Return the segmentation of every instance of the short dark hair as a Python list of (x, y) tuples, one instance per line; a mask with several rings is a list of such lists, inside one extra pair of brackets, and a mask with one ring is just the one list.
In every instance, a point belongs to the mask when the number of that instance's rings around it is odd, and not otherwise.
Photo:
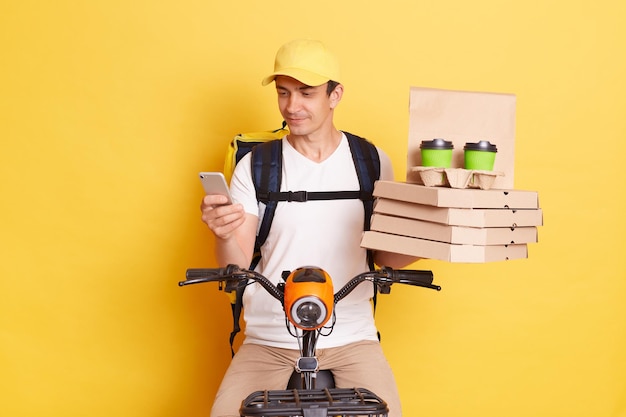
[(329, 80), (327, 83), (327, 90), (326, 90), (328, 97), (340, 83), (332, 80)]

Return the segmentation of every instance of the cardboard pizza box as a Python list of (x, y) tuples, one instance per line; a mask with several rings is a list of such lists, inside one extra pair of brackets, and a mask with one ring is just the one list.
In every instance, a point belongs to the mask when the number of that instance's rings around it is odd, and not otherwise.
[(475, 189), (460, 189), (441, 187), (429, 187), (422, 185), (403, 182), (389, 181), (377, 181), (373, 193), (375, 197), (379, 197), (439, 207), (464, 208), (475, 208), (522, 209), (539, 209), (538, 195), (535, 191), (491, 189), (487, 190)]
[(407, 255), (458, 263), (480, 263), (520, 259), (528, 258), (528, 249), (526, 244), (500, 245), (466, 245), (446, 243), (411, 237), (396, 235), (375, 231), (366, 231), (363, 236), (361, 246), (365, 248), (388, 251)]
[(543, 213), (541, 209), (474, 209), (458, 208), (438, 207), (384, 198), (378, 198), (375, 203), (374, 212), (400, 217), (429, 221), (449, 225), (475, 227), (520, 227), (539, 226), (543, 225)]
[(500, 245), (530, 243), (537, 243), (537, 227), (510, 227), (482, 228), (447, 225), (414, 219), (402, 218), (376, 213), (372, 217), (371, 230), (392, 234), (456, 244), (481, 245)]

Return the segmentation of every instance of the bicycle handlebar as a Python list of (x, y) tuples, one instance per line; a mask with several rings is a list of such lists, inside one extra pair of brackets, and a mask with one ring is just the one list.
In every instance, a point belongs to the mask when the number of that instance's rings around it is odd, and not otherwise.
[(383, 267), (375, 271), (371, 271), (360, 274), (351, 280), (335, 294), (334, 298), (335, 304), (345, 297), (357, 286), (364, 281), (371, 281), (375, 283), (382, 294), (389, 294), (391, 285), (398, 283), (433, 289), (438, 291), (442, 290), (440, 286), (432, 284), (433, 279), (433, 275), (432, 271), (420, 270), (397, 270), (387, 267)]
[[(334, 294), (334, 302), (336, 303), (345, 297), (363, 281), (370, 281), (374, 282), (382, 294), (388, 294), (392, 284), (404, 284), (428, 288), (440, 291), (441, 287), (432, 283), (433, 279), (433, 271), (421, 270), (397, 270), (387, 267), (382, 267), (381, 269), (362, 273), (353, 278)], [(224, 268), (210, 268), (188, 269), (186, 273), (186, 280), (179, 282), (179, 286), (210, 282), (226, 282), (228, 291), (232, 291), (233, 287), (227, 284), (240, 282), (246, 283), (250, 280), (256, 281), (266, 289), (271, 295), (282, 303), (284, 299), (284, 290), (271, 283), (267, 278), (257, 272), (240, 268), (235, 265), (229, 265)]]
[(263, 275), (251, 270), (242, 269), (235, 265), (231, 264), (224, 268), (210, 268), (188, 269), (186, 273), (186, 280), (178, 283), (179, 286), (210, 282), (227, 282), (227, 287), (227, 291), (231, 291), (236, 287), (228, 285), (229, 282), (242, 283), (246, 284), (250, 280), (256, 281), (268, 291), (268, 293), (282, 303), (284, 298), (284, 293)]

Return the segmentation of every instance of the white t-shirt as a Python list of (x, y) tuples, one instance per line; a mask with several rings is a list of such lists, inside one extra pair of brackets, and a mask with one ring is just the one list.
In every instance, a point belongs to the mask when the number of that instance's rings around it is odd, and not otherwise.
[[(297, 202), (279, 202), (275, 214), (268, 238), (262, 249), (262, 259), (255, 269), (275, 284), (282, 282), (281, 273), (305, 266), (316, 266), (325, 270), (332, 279), (335, 292), (354, 276), (368, 270), (366, 250), (360, 247), (363, 230), (364, 210), (362, 201), (357, 199)], [(335, 191), (358, 190), (359, 184), (348, 141), (344, 134), (341, 143), (332, 155), (321, 163), (314, 162), (298, 152), (283, 138), (283, 158), (281, 191)], [(246, 326), (244, 343), (254, 343), (283, 348), (298, 349), (297, 341), (288, 331), (285, 324), (285, 314), (280, 303), (256, 283), (246, 287), (243, 300)], [(333, 331), (329, 336), (318, 338), (317, 348), (336, 347), (363, 340), (378, 340), (370, 300), (373, 294), (373, 285), (365, 281), (335, 306), (336, 320)], [(231, 192), (234, 200), (243, 205), (246, 212), (258, 216), (263, 211), (263, 205), (257, 202), (254, 186), (251, 177), (250, 155), (246, 155), (237, 165), (231, 183)], [(393, 181), (393, 170), (388, 156), (378, 149), (381, 166), (381, 179)]]

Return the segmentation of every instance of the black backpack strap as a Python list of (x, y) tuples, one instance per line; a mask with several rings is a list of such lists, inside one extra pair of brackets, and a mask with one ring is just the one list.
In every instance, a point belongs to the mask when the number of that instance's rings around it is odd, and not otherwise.
[[(266, 194), (278, 192), (280, 188), (282, 173), (282, 141), (279, 139), (257, 144), (251, 149), (251, 166), (252, 178), (257, 194), (257, 199), (265, 203), (266, 207), (256, 239), (255, 244), (253, 258), (249, 269), (253, 270), (260, 260), (260, 249), (267, 238), (275, 212), (278, 201), (272, 201), (264, 200), (259, 198), (259, 193)], [(235, 302), (231, 304), (233, 316), (233, 330), (230, 335), (231, 354), (234, 356), (234, 351), (233, 346), (235, 337), (240, 331), (240, 318), (243, 307), (243, 294), (247, 284), (243, 281), (235, 290)]]
[(276, 209), (278, 200), (271, 200), (266, 197), (273, 193), (279, 193), (282, 179), (282, 139), (270, 141), (256, 146), (252, 151), (252, 179), (256, 190), (257, 200), (266, 205), (263, 217), (261, 221), (255, 244), (255, 253), (259, 252), (261, 247), (265, 242), (268, 236)]
[(358, 199), (367, 199), (371, 198), (371, 193), (366, 193), (359, 191), (329, 191), (323, 192), (317, 191), (313, 192), (301, 191), (288, 191), (284, 192), (277, 192), (257, 193), (257, 198), (263, 202), (273, 201), (277, 202), (281, 201), (286, 202), (302, 202), (320, 200)]
[[(365, 213), (364, 218), (364, 231), (370, 230), (370, 226), (374, 202), (373, 191), (375, 182), (380, 178), (380, 158), (377, 150), (375, 146), (367, 140), (348, 132), (344, 132), (348, 140), (359, 181), (361, 191), (365, 194), (369, 194), (369, 198), (363, 199)], [(373, 251), (368, 249), (367, 252), (367, 259), (370, 270), (375, 269)], [(374, 283), (372, 303), (373, 302), (373, 313), (375, 314), (377, 303), (377, 287)], [(378, 339), (381, 339), (380, 332), (377, 332)]]
[[(374, 184), (380, 177), (380, 160), (376, 146), (365, 139), (344, 131), (348, 140), (360, 185), (365, 212), (364, 221), (364, 231), (370, 230), (371, 217), (373, 213), (374, 198), (373, 196)], [(368, 250), (368, 263), (370, 270), (374, 270), (373, 254), (371, 250)]]

